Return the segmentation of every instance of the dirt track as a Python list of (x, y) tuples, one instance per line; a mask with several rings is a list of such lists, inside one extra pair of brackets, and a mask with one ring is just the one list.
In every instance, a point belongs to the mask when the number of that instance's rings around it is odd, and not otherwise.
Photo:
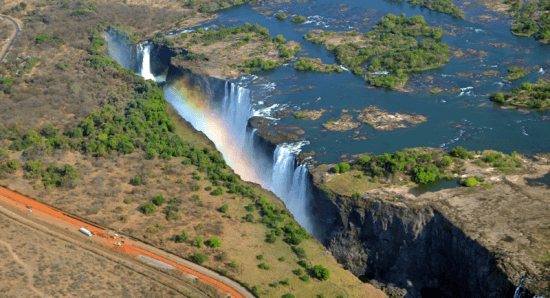
[(20, 27), (18, 22), (15, 20), (11, 18), (6, 16), (0, 15), (0, 18), (4, 18), (12, 22), (16, 30), (15, 34), (12, 36), (10, 42), (7, 46), (4, 52), (0, 52), (0, 63), (1, 63), (7, 54), (10, 48), (13, 44), (15, 40), (18, 36), (20, 31)]
[[(105, 228), (89, 222), (28, 198), (4, 188), (0, 187), (0, 205), (7, 207), (5, 208), (0, 207), (0, 212), (21, 223), (38, 230), (77, 244), (82, 247), (95, 253), (122, 261), (129, 262), (142, 267), (149, 267), (147, 271), (151, 271), (150, 267), (133, 260), (139, 255), (145, 256), (173, 266), (184, 275), (189, 274), (197, 277), (201, 282), (213, 285), (220, 291), (235, 297), (255, 297), (236, 283), (207, 269), (165, 253), (166, 257), (153, 252), (155, 248), (127, 239), (123, 240), (119, 238), (113, 239), (105, 233)], [(208, 297), (182, 281), (162, 272), (155, 270), (159, 274), (173, 282), (185, 287), (201, 297)], [(93, 237), (88, 237), (77, 231), (82, 226), (93, 233)], [(119, 246), (115, 246), (114, 242), (122, 241), (126, 242)], [(239, 291), (233, 289), (237, 287)]]

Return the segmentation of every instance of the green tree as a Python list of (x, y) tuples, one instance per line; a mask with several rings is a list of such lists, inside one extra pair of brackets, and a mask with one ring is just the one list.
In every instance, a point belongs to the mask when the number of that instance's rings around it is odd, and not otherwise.
[(284, 295), (280, 298), (295, 298), (295, 295), (291, 294), (292, 293), (288, 293)]
[(220, 207), (220, 211), (223, 213), (227, 213), (228, 209), (228, 205), (226, 204), (225, 204)]
[(478, 184), (478, 182), (476, 178), (472, 177), (469, 178), (461, 180), (461, 185), (464, 186), (468, 187), (472, 187)]
[(175, 235), (174, 239), (176, 243), (182, 243), (188, 240), (189, 238), (189, 236), (186, 230), (182, 230), (182, 233), (177, 235)]
[(338, 166), (340, 170), (340, 173), (344, 173), (350, 170), (350, 165), (346, 163), (342, 162), (341, 164), (340, 162)]
[(143, 212), (147, 214), (155, 212), (155, 207), (153, 203), (151, 202), (146, 202), (141, 208)]
[(199, 248), (203, 248), (202, 247), (204, 243), (204, 241), (202, 237), (198, 235), (194, 237), (194, 240), (193, 245)]
[(133, 180), (134, 185), (139, 186), (143, 184), (143, 182), (141, 176), (137, 175), (139, 176), (136, 176)]
[(204, 262), (208, 260), (208, 256), (202, 253), (198, 252), (193, 256), (193, 261), (199, 264), (203, 264)]
[(221, 246), (221, 240), (217, 238), (212, 238), (208, 239), (208, 245), (213, 248), (216, 248)]
[(157, 205), (155, 206), (160, 206), (166, 202), (166, 200), (162, 195), (159, 195), (155, 196), (152, 200), (153, 204)]
[(330, 273), (328, 269), (323, 267), (322, 265), (315, 265), (313, 268), (313, 273), (315, 277), (321, 280), (328, 280), (330, 276)]

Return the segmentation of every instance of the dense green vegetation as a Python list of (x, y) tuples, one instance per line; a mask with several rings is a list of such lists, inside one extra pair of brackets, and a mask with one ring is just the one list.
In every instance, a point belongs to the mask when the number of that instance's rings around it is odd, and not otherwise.
[(250, 0), (215, 0), (211, 1), (191, 0), (184, 0), (184, 7), (191, 8), (195, 12), (197, 11), (203, 13), (209, 13), (217, 11), (226, 8), (237, 5), (241, 5), (250, 2)]
[(420, 184), (425, 184), (442, 179), (452, 179), (453, 174), (458, 174), (462, 172), (462, 167), (465, 160), (472, 160), (475, 165), (482, 167), (487, 167), (491, 166), (500, 171), (505, 172), (514, 172), (523, 165), (521, 157), (515, 153), (508, 155), (489, 150), (478, 152), (479, 157), (475, 157), (475, 152), (470, 152), (460, 147), (456, 147), (448, 152), (430, 148), (423, 148), (405, 149), (392, 154), (386, 153), (374, 156), (364, 156), (353, 164), (352, 169), (363, 171), (365, 175), (370, 176), (370, 181), (375, 182), (382, 177), (388, 177), (402, 175), (410, 176), (413, 181)]
[(511, 29), (511, 31), (514, 35), (521, 36), (529, 37), (533, 35), (539, 31), (539, 27), (533, 20), (534, 14), (538, 7), (537, 2), (529, 2), (523, 5), (521, 13), (519, 13), (519, 5), (517, 5), (523, 1), (515, 1), (512, 6), (511, 11), (512, 15), (516, 17), (516, 22)]
[[(437, 68), (449, 61), (449, 50), (446, 44), (437, 42), (442, 38), (442, 30), (431, 28), (422, 16), (407, 17), (403, 14), (398, 16), (389, 13), (374, 26), (374, 32), (369, 32), (361, 36), (359, 41), (348, 42), (338, 45), (327, 44), (327, 36), (331, 36), (333, 32), (326, 32), (320, 35), (311, 33), (304, 35), (304, 39), (309, 40), (317, 44), (325, 44), (328, 50), (333, 51), (339, 63), (349, 68), (357, 75), (362, 75), (364, 71), (364, 64), (370, 62), (368, 69), (369, 73), (364, 78), (373, 85), (386, 88), (396, 88), (404, 85), (408, 79), (407, 72), (420, 71)], [(342, 40), (359, 36), (355, 31), (347, 33), (339, 33)], [(388, 71), (388, 74), (372, 74), (380, 71)]]
[(306, 19), (302, 16), (295, 16), (297, 17), (293, 17), (291, 20), (292, 22), (297, 23), (303, 23), (305, 20)]
[(520, 87), (514, 88), (511, 92), (507, 93), (498, 92), (490, 96), (490, 100), (497, 103), (502, 104), (506, 103), (514, 106), (538, 109), (546, 109), (550, 107), (550, 83), (540, 79), (535, 84), (527, 83), (522, 83)]
[(305, 71), (313, 71), (327, 73), (336, 72), (340, 73), (344, 70), (341, 68), (336, 65), (323, 65), (320, 60), (321, 59), (317, 59), (305, 58), (301, 57), (295, 64), (294, 67), (296, 70)]
[[(461, 19), (465, 19), (464, 13), (450, 0), (407, 0), (408, 3), (415, 5), (419, 5), (435, 11), (448, 14)], [(390, 0), (392, 1), (401, 3), (404, 0)]]
[(526, 70), (520, 67), (514, 66), (508, 68), (509, 75), (503, 79), (510, 81), (519, 79), (525, 77), (527, 74)]

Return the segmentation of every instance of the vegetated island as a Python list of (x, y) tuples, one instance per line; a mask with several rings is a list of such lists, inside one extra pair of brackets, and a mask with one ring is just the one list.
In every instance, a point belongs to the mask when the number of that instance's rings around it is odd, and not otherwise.
[(244, 23), (244, 26), (227, 28), (222, 27), (218, 30), (205, 30), (200, 28), (196, 31), (168, 37), (158, 36), (155, 40), (155, 45), (166, 45), (176, 52), (182, 53), (172, 58), (172, 64), (177, 67), (191, 69), (194, 73), (224, 79), (228, 77), (235, 78), (251, 72), (262, 70), (271, 70), (292, 59), (301, 48), (296, 41), (288, 41), (280, 34), (275, 38), (269, 37), (269, 30), (257, 24)]
[(489, 9), (501, 13), (506, 13), (511, 17), (515, 19), (515, 22), (510, 30), (513, 35), (524, 37), (530, 37), (534, 35), (536, 40), (544, 44), (550, 43), (550, 1), (546, 0), (542, 0), (537, 2), (531, 1), (524, 2), (523, 0), (508, 0), (502, 5), (496, 5), (492, 2), (486, 2), (485, 6)]
[[(464, 13), (450, 0), (407, 0), (407, 2), (413, 5), (419, 5), (427, 8), (431, 10), (443, 13), (448, 14), (457, 18), (461, 19), (465, 19)], [(390, 0), (392, 1), (402, 3), (404, 0)]]
[(381, 130), (387, 130), (389, 131), (402, 128), (407, 128), (411, 125), (415, 125), (424, 122), (428, 121), (428, 118), (422, 115), (414, 114), (391, 113), (371, 105), (358, 112), (360, 112), (357, 119), (368, 125), (372, 125), (374, 129)]
[(442, 30), (438, 28), (433, 28), (429, 26), (422, 16), (407, 17), (403, 14), (398, 16), (389, 13), (374, 26), (374, 31), (361, 35), (356, 32), (336, 32), (317, 30), (310, 31), (304, 38), (317, 44), (324, 44), (327, 50), (334, 52), (337, 61), (348, 68), (356, 75), (362, 75), (366, 72), (365, 79), (374, 86), (395, 89), (405, 85), (408, 78), (407, 72), (420, 71), (437, 68), (449, 62), (449, 49), (447, 45), (438, 41), (442, 36)]
[(550, 83), (540, 78), (535, 84), (526, 82), (522, 83), (520, 87), (516, 87), (509, 93), (498, 92), (490, 96), (490, 100), (499, 104), (508, 104), (513, 106), (537, 109), (546, 109), (550, 108)]

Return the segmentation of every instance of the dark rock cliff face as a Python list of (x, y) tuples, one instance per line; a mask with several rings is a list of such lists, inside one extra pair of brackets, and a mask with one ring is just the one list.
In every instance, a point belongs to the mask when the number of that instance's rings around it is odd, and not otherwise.
[[(312, 212), (324, 230), (319, 240), (327, 246), (337, 260), (355, 275), (365, 280), (374, 280), (373, 285), (379, 282), (387, 284), (382, 286), (391, 297), (468, 297), (476, 298), (497, 297), (513, 298), (520, 274), (528, 274), (529, 269), (512, 260), (497, 257), (493, 249), (488, 249), (466, 234), (433, 205), (420, 202), (410, 202), (405, 198), (383, 191), (372, 191), (365, 193), (357, 200), (323, 191), (324, 186), (316, 178), (314, 172)], [(425, 295), (430, 289), (444, 293), (437, 296)], [(401, 293), (391, 290), (394, 287), (400, 288)], [(523, 297), (533, 297), (532, 293)]]

